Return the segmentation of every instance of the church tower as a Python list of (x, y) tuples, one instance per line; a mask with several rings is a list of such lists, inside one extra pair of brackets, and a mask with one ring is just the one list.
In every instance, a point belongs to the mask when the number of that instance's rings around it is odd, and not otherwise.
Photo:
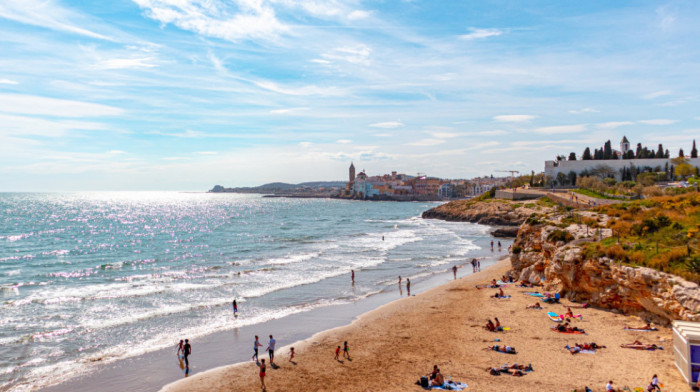
[(622, 154), (624, 156), (630, 148), (630, 143), (626, 136), (623, 136), (623, 138), (621, 142), (620, 143), (620, 151)]
[(349, 168), (349, 182), (353, 182), (355, 179), (355, 168), (353, 163), (351, 161), (351, 164)]

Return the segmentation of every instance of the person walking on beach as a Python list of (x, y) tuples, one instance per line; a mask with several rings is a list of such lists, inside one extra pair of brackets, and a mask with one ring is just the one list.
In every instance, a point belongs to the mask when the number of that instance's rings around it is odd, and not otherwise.
[(481, 271), (480, 270), (480, 261), (478, 260), (476, 261), (477, 267), (477, 272)]
[(190, 354), (191, 356), (191, 346), (188, 339), (185, 339), (185, 343), (183, 348), (183, 352), (186, 369), (189, 370), (189, 363), (188, 358)]
[(410, 296), (410, 279), (408, 278), (405, 280), (407, 281), (406, 285), (407, 291), (407, 295)]
[(236, 299), (234, 299), (232, 303), (233, 310), (234, 314), (234, 316), (237, 316), (238, 308)]
[(456, 275), (458, 267), (456, 265), (452, 267), (453, 274), (454, 276), (455, 281), (456, 279)]
[(500, 240), (497, 242), (498, 250), (500, 251), (502, 247)]
[(264, 381), (266, 373), (266, 370), (265, 359), (262, 359), (261, 362), (259, 369), (259, 375), (261, 382), (261, 388), (264, 392), (266, 390), (265, 381)]
[(355, 269), (351, 270), (351, 282), (354, 283), (355, 281), (355, 274), (354, 270)]
[(661, 391), (658, 378), (656, 374), (654, 374), (648, 389), (648, 391)]
[(263, 345), (259, 342), (259, 338), (256, 334), (255, 336), (254, 347), (254, 353), (252, 357), (252, 360), (257, 362), (259, 358), (258, 357), (258, 347), (262, 347)]
[(335, 351), (335, 355), (334, 359), (337, 360), (339, 360), (340, 346), (337, 346), (336, 350)]
[(492, 239), (490, 243), (491, 248), (492, 252), (494, 249), (494, 243)]
[(276, 341), (271, 334), (270, 336), (269, 334), (269, 341), (268, 345), (267, 350), (269, 353), (270, 362), (271, 366), (273, 365), (274, 361), (274, 352)]
[(402, 280), (401, 276), (398, 276), (398, 284), (401, 285)]
[(182, 339), (179, 342), (178, 346), (177, 344), (177, 355), (179, 359), (182, 352), (184, 352), (184, 342)]
[(349, 349), (347, 341), (345, 341), (343, 347), (343, 357), (349, 359), (350, 359), (349, 350)]
[(291, 347), (290, 350), (290, 355), (289, 362), (292, 362), (294, 358), (295, 354), (294, 347)]

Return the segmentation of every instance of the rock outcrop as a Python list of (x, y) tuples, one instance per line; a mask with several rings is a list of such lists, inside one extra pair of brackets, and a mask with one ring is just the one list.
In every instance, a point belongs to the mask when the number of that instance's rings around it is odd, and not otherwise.
[(549, 209), (549, 207), (537, 206), (533, 203), (530, 207), (524, 207), (522, 203), (518, 203), (501, 200), (473, 201), (471, 200), (459, 200), (447, 203), (423, 212), (422, 217), (430, 219), (439, 219), (449, 221), (457, 221), (477, 223), (498, 226), (520, 226), (532, 213), (539, 213)]
[[(559, 292), (562, 296), (577, 302), (586, 302), (597, 307), (616, 310), (626, 314), (635, 314), (648, 320), (664, 324), (676, 319), (692, 321), (700, 321), (700, 286), (676, 276), (644, 267), (633, 267), (622, 265), (606, 257), (587, 258), (584, 254), (582, 245), (587, 242), (611, 236), (610, 229), (588, 229), (584, 226), (573, 224), (563, 228), (554, 221), (532, 225), (526, 223), (521, 226), (513, 247), (511, 258), (512, 267), (520, 279), (536, 282), (543, 281), (545, 290)], [(563, 234), (555, 236), (551, 235), (555, 230), (566, 231), (570, 236)], [(603, 223), (607, 216), (596, 216)], [(570, 240), (566, 243), (560, 239), (565, 236)]]

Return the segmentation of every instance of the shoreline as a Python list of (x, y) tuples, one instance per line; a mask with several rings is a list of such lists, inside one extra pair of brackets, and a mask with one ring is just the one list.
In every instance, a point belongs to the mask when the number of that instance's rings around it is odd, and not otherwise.
[[(310, 338), (313, 334), (322, 332), (347, 325), (361, 315), (402, 298), (406, 295), (405, 287), (401, 293), (396, 286), (388, 286), (384, 291), (353, 302), (321, 306), (257, 324), (235, 327), (213, 333), (190, 341), (193, 345), (190, 378), (197, 374), (248, 360), (252, 352), (249, 342), (255, 334), (265, 337), (272, 331), (279, 343), (294, 342)], [(185, 372), (180, 369), (173, 348), (165, 348), (98, 366), (91, 372), (39, 389), (48, 392), (65, 392), (79, 390), (90, 390), (97, 386), (104, 392), (129, 390), (134, 391), (152, 391), (183, 378)], [(441, 272), (413, 281), (412, 294), (417, 294), (440, 286), (452, 279), (452, 272)], [(501, 253), (481, 258), (483, 269), (495, 263)]]
[[(571, 321), (573, 325), (586, 330), (586, 335), (559, 334), (550, 330), (554, 323), (545, 316), (547, 311), (565, 313), (566, 307), (561, 304), (543, 304), (544, 310), (524, 309), (539, 299), (525, 294), (533, 289), (510, 287), (503, 288), (510, 299), (493, 298), (494, 289), (479, 290), (473, 286), (500, 276), (510, 269), (510, 259), (506, 258), (478, 273), (426, 290), (418, 295), (391, 302), (359, 316), (350, 324), (323, 331), (293, 344), (296, 352), (295, 363), (287, 362), (288, 345), (276, 350), (277, 368), (268, 367), (266, 381), (267, 391), (364, 391), (378, 389), (393, 391), (421, 390), (414, 382), (437, 364), (446, 377), (469, 384), (467, 391), (544, 391), (583, 390), (585, 385), (598, 392), (610, 379), (618, 389), (624, 386), (645, 388), (653, 374), (657, 374), (667, 390), (687, 390), (687, 385), (674, 366), (671, 329), (660, 326), (656, 332), (624, 331), (623, 326), (644, 324), (640, 318), (592, 308), (574, 310), (584, 316), (582, 320)], [(250, 361), (213, 369), (164, 386), (161, 392), (200, 391), (246, 391), (259, 389), (258, 368)], [(515, 362), (532, 365), (535, 371), (522, 377), (493, 376), (488, 373), (489, 368)], [(607, 347), (590, 354), (572, 355), (564, 346), (593, 342)], [(628, 343), (638, 340), (663, 346), (665, 350), (641, 351), (622, 348), (619, 344)], [(487, 332), (482, 326), (487, 318), (498, 317), (510, 330), (500, 333)], [(351, 349), (352, 360), (334, 361), (333, 349), (347, 340)], [(516, 355), (501, 354), (486, 348), (494, 344), (510, 345), (518, 350)], [(498, 337), (502, 343), (492, 343)]]

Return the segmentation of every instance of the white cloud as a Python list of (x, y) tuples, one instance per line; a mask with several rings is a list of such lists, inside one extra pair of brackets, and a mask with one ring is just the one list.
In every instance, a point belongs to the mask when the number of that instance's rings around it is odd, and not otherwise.
[(119, 58), (103, 60), (95, 64), (95, 68), (100, 69), (119, 69), (142, 68), (150, 68), (157, 67), (157, 65), (153, 63), (154, 58), (150, 57), (145, 58), (129, 58), (121, 59)]
[(17, 85), (18, 83), (18, 82), (13, 80), (7, 79), (0, 79), (0, 84), (1, 84)]
[(429, 131), (425, 133), (427, 133), (434, 137), (435, 138), (442, 139), (453, 138), (459, 136), (459, 134), (458, 133), (448, 132), (439, 132)]
[(365, 19), (372, 15), (370, 11), (360, 10), (356, 10), (347, 15), (349, 20), (354, 20)]
[(72, 131), (81, 130), (104, 130), (108, 128), (105, 125), (100, 123), (70, 120), (61, 120), (57, 121), (40, 118), (0, 114), (0, 134), (10, 134), (26, 136), (31, 135), (50, 137), (62, 137)]
[(378, 134), (373, 134), (373, 136), (382, 138), (391, 137), (394, 135), (390, 133), (376, 133)]
[(126, 154), (126, 152), (121, 150), (111, 150), (106, 153), (113, 155), (117, 155)]
[(587, 107), (579, 110), (570, 110), (569, 113), (576, 114), (591, 113), (595, 113), (599, 112), (598, 110), (591, 108)]
[(577, 133), (582, 132), (587, 130), (586, 124), (576, 124), (578, 125), (573, 125), (553, 126), (537, 128), (532, 131), (540, 134), (560, 134)]
[(381, 122), (368, 125), (371, 127), (386, 129), (390, 129), (402, 127), (405, 125), (402, 122), (398, 121), (390, 121), (386, 122)]
[(311, 96), (315, 95), (322, 96), (341, 96), (345, 95), (345, 92), (335, 87), (318, 87), (314, 85), (292, 88), (294, 87), (280, 87), (277, 83), (270, 81), (253, 81), (254, 84), (263, 89), (286, 95), (297, 96)]
[(83, 17), (56, 4), (52, 1), (38, 0), (3, 0), (0, 4), (0, 17), (27, 24), (46, 28), (85, 36), (98, 39), (113, 41), (113, 39), (106, 36), (81, 27), (85, 22)]
[(215, 151), (198, 151), (200, 152), (195, 152), (195, 154), (202, 155), (217, 155), (217, 152)]
[(509, 132), (502, 130), (492, 130), (488, 131), (480, 131), (469, 133), (473, 135), (486, 136), (499, 136), (509, 134)]
[(623, 126), (630, 125), (634, 124), (634, 122), (628, 121), (619, 121), (615, 122), (610, 122), (600, 123), (596, 125), (598, 128), (605, 129), (614, 129)]
[(500, 122), (525, 122), (537, 118), (537, 116), (531, 115), (497, 115), (499, 116), (494, 116), (493, 119)]
[(50, 115), (50, 116), (69, 117), (113, 116), (123, 114), (124, 110), (116, 107), (93, 103), (85, 102), (50, 98), (32, 95), (8, 94), (0, 94), (0, 112), (7, 112), (17, 114)]
[(433, 146), (441, 144), (442, 144), (446, 141), (444, 139), (428, 138), (427, 139), (423, 139), (415, 142), (409, 143), (408, 144), (408, 145), (415, 146)]
[(297, 108), (292, 108), (278, 109), (270, 110), (269, 113), (274, 114), (280, 115), (285, 114), (292, 114), (303, 111), (309, 110), (309, 108), (305, 107), (299, 107)]
[(311, 144), (313, 143), (306, 141), (302, 142), (300, 142), (299, 145), (300, 146), (304, 148), (307, 148), (313, 145)]
[(163, 160), (174, 161), (186, 160), (190, 160), (192, 158), (184, 157), (164, 157)]
[(359, 44), (359, 45), (335, 48), (330, 52), (322, 54), (321, 57), (329, 62), (338, 61), (338, 60), (348, 62), (352, 64), (358, 64), (368, 66), (370, 65), (370, 57), (372, 52), (371, 48), (363, 44)]
[(469, 40), (479, 39), (484, 38), (495, 36), (499, 36), (505, 33), (501, 30), (497, 29), (486, 29), (470, 28), (470, 33), (458, 36), (460, 39)]
[(289, 27), (282, 24), (277, 18), (273, 9), (261, 1), (249, 0), (235, 0), (230, 2), (191, 0), (133, 0), (139, 7), (145, 10), (144, 15), (165, 24), (172, 24), (182, 29), (194, 32), (201, 35), (232, 41), (236, 41), (244, 39), (273, 39), (281, 33), (288, 31)]
[(663, 91), (658, 91), (647, 94), (642, 96), (642, 98), (648, 100), (664, 96), (670, 95), (672, 92), (669, 90), (661, 90)]
[(677, 122), (677, 120), (665, 119), (653, 119), (649, 120), (640, 120), (639, 123), (650, 125), (669, 125)]
[(352, 143), (352, 140), (346, 139), (340, 139), (336, 141), (336, 143), (343, 144), (348, 144)]

